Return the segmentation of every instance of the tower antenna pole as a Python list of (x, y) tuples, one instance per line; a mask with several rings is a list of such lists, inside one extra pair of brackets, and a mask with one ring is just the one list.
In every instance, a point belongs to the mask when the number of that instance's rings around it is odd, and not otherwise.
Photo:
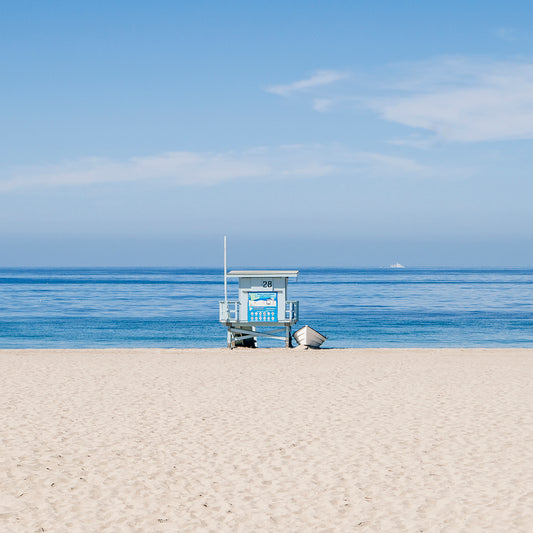
[(227, 304), (227, 238), (228, 237), (224, 236), (224, 295), (226, 306)]

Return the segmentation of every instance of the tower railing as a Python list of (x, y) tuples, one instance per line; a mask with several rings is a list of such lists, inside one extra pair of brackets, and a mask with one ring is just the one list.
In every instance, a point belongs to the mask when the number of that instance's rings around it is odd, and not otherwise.
[[(240, 319), (240, 301), (219, 301), (219, 321), (222, 323), (237, 323), (241, 322), (246, 323), (250, 323), (246, 320), (242, 321)], [(275, 322), (279, 323), (287, 323), (292, 325), (299, 321), (299, 301), (285, 301), (285, 309), (284, 318)]]
[(224, 323), (229, 322), (239, 322), (239, 317), (240, 301), (219, 301), (219, 321)]

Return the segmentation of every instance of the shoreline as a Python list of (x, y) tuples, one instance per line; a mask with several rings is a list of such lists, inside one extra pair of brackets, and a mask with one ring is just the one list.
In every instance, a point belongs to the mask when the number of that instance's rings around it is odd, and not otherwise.
[(533, 517), (529, 502), (533, 482), (531, 384), (533, 348), (396, 348), (304, 350), (300, 348), (108, 349), (0, 349), (0, 420), (2, 431), (0, 462), (0, 529), (12, 532), (43, 531), (228, 531), (241, 530), (430, 531), (527, 531)]
[(512, 346), (502, 347), (481, 346), (477, 347), (377, 347), (369, 348), (365, 347), (357, 348), (349, 347), (341, 348), (324, 346), (320, 348), (309, 348), (301, 346), (295, 346), (291, 348), (280, 347), (264, 347), (252, 348), (238, 347), (231, 349), (224, 346), (203, 348), (199, 347), (183, 348), (177, 347), (169, 348), (147, 347), (114, 347), (60, 348), (0, 348), (0, 354), (8, 354), (13, 352), (60, 353), (71, 352), (75, 353), (88, 352), (134, 352), (173, 353), (180, 352), (189, 353), (193, 352), (206, 353), (214, 352), (245, 353), (265, 352), (267, 353), (282, 352), (287, 354), (293, 352), (298, 353), (303, 352), (319, 354), (337, 352), (341, 353), (352, 352), (359, 354), (365, 352), (420, 352), (425, 353), (440, 352), (478, 352), (483, 353), (492, 352), (496, 354), (506, 352), (533, 352), (533, 347), (516, 347)]

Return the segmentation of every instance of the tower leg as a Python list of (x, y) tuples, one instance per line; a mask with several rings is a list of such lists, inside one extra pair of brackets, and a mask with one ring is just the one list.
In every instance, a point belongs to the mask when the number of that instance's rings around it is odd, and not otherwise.
[(233, 339), (233, 335), (228, 328), (227, 335), (227, 342), (228, 348), (233, 349), (234, 345)]
[[(258, 338), (256, 337), (255, 336), (252, 340), (252, 346), (253, 348), (257, 348), (258, 344)], [(256, 331), (256, 327), (254, 326), (251, 327), (252, 331)]]
[(291, 325), (287, 325), (285, 329), (285, 347), (288, 348), (292, 348)]

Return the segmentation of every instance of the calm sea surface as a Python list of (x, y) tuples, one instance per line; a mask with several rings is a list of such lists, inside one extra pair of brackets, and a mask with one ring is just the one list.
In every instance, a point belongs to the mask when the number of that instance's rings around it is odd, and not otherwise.
[[(289, 299), (300, 301), (300, 325), (308, 324), (329, 337), (324, 347), (533, 347), (533, 270), (506, 269), (494, 270), (392, 269), (302, 269), (298, 281), (289, 281)], [(208, 347), (225, 346), (225, 327), (218, 322), (218, 301), (223, 298), (223, 278), (220, 270), (138, 268), (132, 269), (0, 269), (0, 348), (163, 347)], [(229, 284), (229, 299), (237, 299), (237, 284), (233, 280)], [(260, 341), (261, 347), (271, 345)]]

